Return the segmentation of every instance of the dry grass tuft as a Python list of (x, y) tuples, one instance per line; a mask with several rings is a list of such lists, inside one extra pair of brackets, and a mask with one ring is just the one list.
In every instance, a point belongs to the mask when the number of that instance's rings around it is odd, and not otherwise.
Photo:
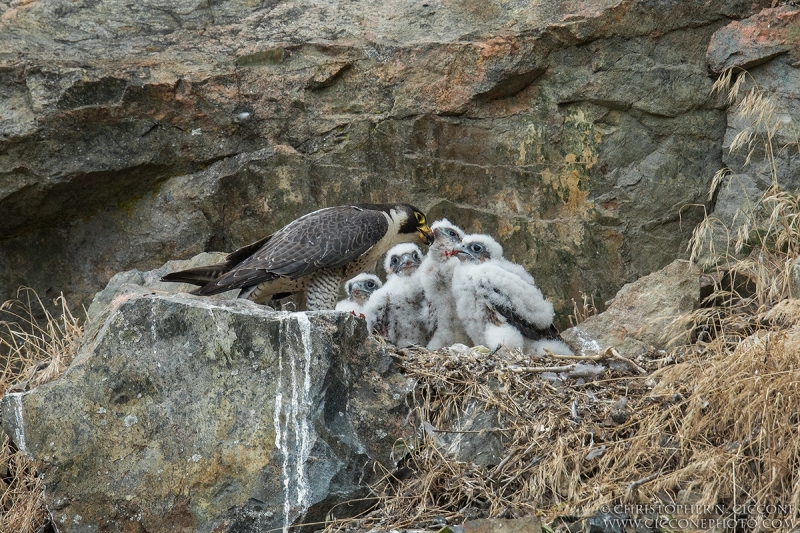
[[(647, 459), (660, 467), (658, 476), (636, 499), (662, 493), (679, 497), (682, 490), (693, 489), (691, 504), (732, 506), (737, 503), (761, 506), (780, 504), (791, 506), (796, 517), (800, 494), (795, 478), (800, 457), (800, 436), (798, 432), (800, 405), (798, 364), (796, 355), (800, 346), (800, 330), (762, 330), (734, 345), (722, 334), (701, 349), (695, 349), (690, 360), (667, 368), (656, 374), (659, 382), (649, 396), (659, 408), (649, 410), (638, 436), (631, 441), (630, 457)], [(650, 434), (650, 441), (641, 437)]]
[[(61, 311), (55, 317), (31, 288), (21, 288), (17, 300), (10, 300), (0, 305), (0, 330), (0, 395), (10, 392), (26, 390), (55, 379), (71, 362), (77, 342), (83, 332), (83, 328), (69, 310), (62, 295), (54, 301)], [(43, 487), (30, 458), (16, 450), (8, 438), (4, 437), (0, 447), (0, 531), (27, 533), (35, 533), (46, 523), (47, 517), (43, 501)]]
[(584, 321), (589, 317), (597, 314), (597, 310), (595, 305), (593, 296), (589, 297), (586, 293), (582, 293), (582, 304), (580, 308), (576, 301), (572, 298), (573, 308), (573, 313), (568, 316), (570, 327), (574, 327)]
[[(715, 83), (715, 90), (727, 94), (728, 103), (734, 107), (734, 119), (743, 127), (730, 144), (731, 152), (746, 152), (745, 165), (756, 165), (751, 159), (756, 152), (762, 155), (761, 169), (768, 170), (772, 186), (756, 201), (747, 203), (740, 208), (728, 227), (718, 219), (707, 217), (695, 230), (689, 246), (691, 261), (700, 261), (713, 269), (714, 291), (707, 299), (705, 307), (691, 317), (695, 324), (694, 333), (699, 341), (722, 336), (728, 344), (728, 350), (734, 350), (738, 342), (762, 328), (786, 329), (792, 319), (785, 300), (800, 297), (795, 264), (800, 253), (800, 196), (781, 191), (779, 171), (774, 148), (776, 136), (781, 132), (783, 138), (794, 138), (796, 129), (788, 114), (779, 110), (771, 95), (754, 83), (745, 91), (748, 74), (742, 71), (734, 81), (732, 72), (728, 72)], [(721, 186), (743, 187), (738, 177), (728, 169), (722, 169), (714, 178), (709, 197)], [(800, 141), (779, 148), (786, 152), (800, 149)], [(783, 311), (773, 310), (775, 306), (783, 307)], [(749, 197), (743, 189), (743, 198)]]
[(0, 531), (26, 533), (36, 533), (45, 523), (47, 518), (43, 500), (43, 484), (35, 472), (33, 462), (24, 454), (14, 450), (7, 437), (0, 444), (0, 471), (3, 475), (0, 481)]

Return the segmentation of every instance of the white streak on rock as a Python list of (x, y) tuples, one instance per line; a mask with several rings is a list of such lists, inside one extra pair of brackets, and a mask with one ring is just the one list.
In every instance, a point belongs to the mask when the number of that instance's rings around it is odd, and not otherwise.
[[(305, 469), (310, 454), (312, 440), (309, 423), (311, 404), (311, 358), (312, 354), (311, 325), (306, 313), (293, 313), (286, 316), (296, 319), (282, 321), (282, 336), (286, 341), (279, 350), (274, 423), (276, 434), (276, 447), (283, 453), (282, 476), (284, 491), (284, 517), (283, 532), (287, 533), (292, 522), (308, 509), (310, 488)], [(291, 391), (287, 393), (289, 401), (284, 404), (283, 377), (283, 356), (289, 357), (289, 376)], [(296, 342), (289, 342), (291, 329), (289, 324), (296, 321), (297, 331), (292, 333)], [(283, 350), (284, 345), (294, 347), (289, 350)], [(293, 468), (289, 467), (293, 459)], [(290, 469), (294, 472), (290, 475)]]
[(10, 393), (6, 395), (12, 400), (14, 437), (14, 441), (20, 451), (28, 455), (25, 439), (22, 399), (24, 393)]
[(304, 373), (302, 393), (297, 411), (300, 416), (298, 430), (298, 444), (297, 477), (298, 481), (297, 488), (297, 504), (304, 512), (308, 505), (307, 501), (309, 488), (305, 473), (305, 463), (310, 455), (311, 441), (309, 426), (311, 376), (311, 356), (312, 350), (310, 321), (305, 313), (297, 313), (296, 315), (302, 341), (304, 360)]
[[(283, 482), (285, 499), (284, 504), (284, 520), (283, 533), (288, 532), (290, 503), (289, 498), (289, 477), (288, 473), (289, 461), (289, 453), (285, 439), (286, 437), (281, 426), (281, 414), (283, 410), (283, 344), (280, 343), (278, 357), (278, 373), (276, 381), (276, 395), (274, 415), (275, 441), (276, 448), (283, 454), (283, 460), (281, 470), (281, 475)], [(283, 334), (287, 329), (283, 326)], [(281, 321), (282, 326), (287, 322)]]

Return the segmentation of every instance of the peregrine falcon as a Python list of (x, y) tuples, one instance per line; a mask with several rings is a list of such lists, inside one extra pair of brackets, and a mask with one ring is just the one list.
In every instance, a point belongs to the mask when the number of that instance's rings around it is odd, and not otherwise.
[(413, 243), (403, 243), (394, 247), (387, 252), (384, 262), (384, 269), (387, 275), (387, 280), (396, 275), (409, 276), (417, 269), (422, 261), (422, 253), (419, 247)]
[(364, 316), (364, 307), (371, 295), (383, 285), (379, 278), (375, 274), (362, 273), (345, 282), (345, 291), (349, 294), (347, 298), (338, 302), (335, 307), (335, 310), (349, 312), (357, 316)]
[(520, 349), (538, 355), (545, 355), (544, 347), (558, 354), (571, 354), (570, 350), (561, 340), (553, 324), (554, 310), (552, 304), (546, 300), (540, 290), (522, 266), (502, 258), (502, 247), (489, 235), (467, 235), (457, 250), (458, 264), (453, 272), (452, 290), (456, 305), (457, 313), (474, 344), (494, 348), (501, 344), (512, 349)]
[(409, 204), (355, 204), (321, 209), (308, 214), (290, 223), (273, 234), (230, 254), (224, 263), (172, 273), (163, 277), (162, 281), (189, 283), (202, 286), (192, 293), (199, 295), (212, 295), (234, 289), (242, 289), (238, 297), (264, 304), (274, 296), (297, 295), (297, 309), (320, 310), (333, 309), (342, 283), (359, 273), (373, 267), (378, 258), (394, 245), (403, 242), (417, 242), (429, 244), (433, 241), (433, 234), (423, 213)]
[(469, 338), (456, 313), (455, 302), (451, 289), (453, 270), (458, 262), (454, 255), (465, 233), (446, 219), (441, 219), (431, 225), (434, 235), (434, 241), (419, 268), (419, 278), (425, 294), (426, 305), (422, 312), (429, 332), (428, 350), (434, 350), (457, 343), (468, 344)]
[(423, 258), (419, 247), (412, 243), (403, 243), (392, 248), (387, 254), (384, 264), (387, 274), (387, 282), (383, 287), (372, 294), (363, 311), (367, 319), (369, 329), (378, 333), (391, 343), (401, 347), (416, 345), (424, 346), (427, 342), (427, 331), (421, 316), (421, 310), (424, 299), (424, 293), (415, 274)]

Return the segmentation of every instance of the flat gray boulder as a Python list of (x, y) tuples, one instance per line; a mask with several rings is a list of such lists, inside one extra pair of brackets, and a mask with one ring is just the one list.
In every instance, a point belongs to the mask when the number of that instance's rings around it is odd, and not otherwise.
[(406, 399), (415, 382), (393, 371), (392, 360), (368, 334), (364, 321), (342, 312), (279, 313), (243, 300), (215, 301), (184, 295), (161, 295), (132, 285), (101, 325), (92, 329), (71, 366), (59, 379), (30, 391), (5, 396), (1, 402), (3, 427), (19, 448), (31, 455), (44, 479), (46, 504), (59, 532), (134, 531), (260, 532), (323, 519), (328, 512), (343, 514), (362, 510), (364, 505), (337, 505), (367, 495), (365, 487), (381, 471), (376, 462), (390, 468), (392, 446), (401, 435), (407, 411)]

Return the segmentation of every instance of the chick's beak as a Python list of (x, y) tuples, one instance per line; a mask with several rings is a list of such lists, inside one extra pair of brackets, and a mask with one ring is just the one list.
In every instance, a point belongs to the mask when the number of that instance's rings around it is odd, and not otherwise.
[(427, 224), (418, 227), (418, 235), (421, 242), (427, 245), (431, 245), (434, 241), (434, 235), (431, 229), (430, 229)]
[(472, 253), (463, 245), (459, 245), (450, 251), (450, 256), (456, 256), (463, 261), (468, 259), (472, 259), (474, 257)]

